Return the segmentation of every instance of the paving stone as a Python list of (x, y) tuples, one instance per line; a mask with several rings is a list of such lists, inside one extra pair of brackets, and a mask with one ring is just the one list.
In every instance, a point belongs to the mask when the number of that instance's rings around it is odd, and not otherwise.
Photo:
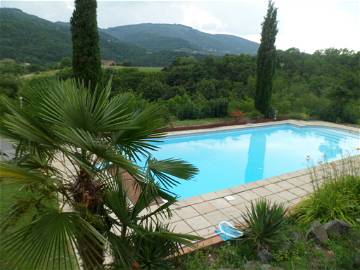
[(200, 237), (207, 238), (215, 234), (215, 227), (213, 226), (209, 226), (211, 227), (208, 227), (204, 229), (198, 230), (197, 233)]
[(186, 223), (195, 231), (206, 228), (212, 225), (202, 216), (197, 216), (186, 220)]
[(246, 200), (249, 201), (255, 200), (259, 198), (259, 197), (256, 193), (251, 190), (249, 190), (244, 192), (243, 192), (239, 194), (242, 197)]
[(289, 202), (290, 206), (293, 206), (297, 204), (301, 201), (302, 201), (302, 198), (297, 198), (293, 200), (292, 200)]
[(264, 187), (267, 189), (270, 191), (272, 192), (270, 193), (276, 193), (284, 190), (284, 188), (274, 183), (273, 184), (267, 185)]
[(174, 212), (176, 211), (172, 211), (172, 217), (170, 218), (166, 215), (167, 216), (163, 215), (157, 215), (159, 220), (160, 221), (166, 223), (174, 223), (179, 221), (182, 219)]
[(294, 178), (298, 180), (296, 181), (299, 182), (303, 184), (311, 183), (312, 181), (312, 177), (309, 173), (308, 175), (301, 176), (299, 177)]
[(237, 217), (241, 216), (242, 213), (241, 212), (239, 209), (233, 206), (231, 207), (230, 207), (220, 210), (228, 219), (238, 218)]
[(207, 201), (215, 199), (219, 197), (217, 193), (216, 192), (212, 192), (210, 193), (204, 194), (200, 196), (204, 201)]
[(181, 220), (181, 217), (179, 216), (174, 212), (173, 211), (172, 216), (170, 219), (170, 223), (173, 223)]
[(276, 184), (286, 190), (294, 187), (295, 186), (286, 181), (282, 181), (280, 182), (279, 182)]
[(227, 208), (225, 207), (230, 207), (231, 205), (226, 199), (220, 198), (218, 199), (217, 199), (209, 201), (209, 203), (215, 207), (215, 208), (220, 209)]
[(234, 199), (235, 200), (228, 201), (230, 204), (235, 206), (238, 205), (243, 204), (247, 202), (247, 200), (240, 195), (233, 195)]
[(170, 226), (170, 228), (174, 230), (174, 232), (178, 233), (182, 233), (186, 234), (192, 232), (193, 230), (190, 226), (183, 221), (177, 221), (179, 222), (172, 223)]
[(258, 188), (251, 190), (261, 197), (264, 197), (273, 193), (269, 190), (263, 187), (258, 187)]
[(198, 213), (202, 215), (216, 210), (218, 209), (213, 206), (213, 205), (208, 202), (202, 202), (204, 203), (196, 204), (192, 205), (192, 206)]
[(302, 197), (308, 194), (309, 192), (297, 187), (298, 188), (293, 188), (289, 190), (292, 193), (300, 197)]
[(268, 183), (276, 183), (280, 181), (282, 181), (282, 179), (280, 177), (276, 176), (277, 177), (273, 177), (267, 180)]
[(298, 177), (306, 174), (308, 171), (306, 168), (305, 170), (301, 170), (293, 172), (292, 174), (294, 177)]
[(176, 201), (173, 205), (170, 206), (171, 209), (177, 209), (182, 208), (186, 206), (188, 206), (188, 205), (187, 201), (182, 200), (178, 200), (180, 201)]
[(184, 200), (184, 204), (185, 203), (188, 205), (192, 205), (194, 204), (203, 202), (205, 200), (202, 197), (198, 196), (194, 197), (192, 197), (188, 199)]
[(285, 203), (287, 201), (286, 199), (279, 196), (278, 193), (277, 194), (273, 194), (266, 197), (270, 202), (281, 204)]
[(283, 198), (288, 201), (290, 201), (298, 198), (299, 197), (294, 194), (290, 192), (285, 190), (286, 191), (284, 191), (277, 193), (277, 195)]
[(249, 189), (246, 185), (239, 185), (241, 186), (237, 186), (230, 189), (232, 192), (236, 194), (237, 193), (239, 193)]
[(187, 219), (196, 216), (200, 215), (199, 214), (195, 209), (190, 206), (187, 206), (176, 210), (176, 214), (182, 218), (183, 219)]
[(279, 179), (286, 180), (292, 178), (293, 178), (292, 174), (290, 173), (285, 173), (287, 174), (283, 174), (277, 177), (281, 178)]
[(301, 188), (309, 192), (313, 192), (314, 191), (314, 187), (313, 184), (309, 183), (307, 184), (305, 184), (301, 186)]
[(243, 204), (238, 206), (234, 206), (239, 210), (238, 214), (239, 212), (239, 216), (235, 218), (237, 219), (241, 219), (241, 217), (247, 213), (247, 209), (252, 205), (249, 203), (245, 204)]
[(295, 177), (297, 178), (294, 178), (287, 180), (287, 182), (295, 186), (300, 186), (306, 183), (301, 180), (303, 179), (299, 177)]
[(217, 225), (222, 221), (227, 220), (227, 217), (220, 211), (217, 211), (213, 212), (203, 215), (204, 218), (213, 225)]
[(215, 192), (218, 196), (219, 197), (226, 197), (224, 196), (232, 195), (233, 193), (230, 189), (227, 189), (223, 190)]
[(250, 189), (252, 189), (260, 186), (259, 183), (260, 182), (251, 182), (253, 183), (246, 184), (246, 187)]

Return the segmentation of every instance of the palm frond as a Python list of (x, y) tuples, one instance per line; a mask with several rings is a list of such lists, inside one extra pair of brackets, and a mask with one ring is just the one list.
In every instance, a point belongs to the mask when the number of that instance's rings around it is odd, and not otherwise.
[(198, 173), (198, 169), (189, 163), (181, 160), (176, 159), (172, 159), (158, 160), (152, 157), (147, 160), (147, 176), (151, 179), (156, 181), (157, 180), (166, 188), (168, 189), (179, 184), (180, 182), (178, 179), (188, 180)]
[(50, 188), (55, 189), (56, 187), (55, 185), (58, 179), (48, 177), (41, 173), (37, 171), (29, 170), (29, 168), (22, 168), (14, 164), (2, 162), (0, 164), (0, 181), (4, 183), (16, 183), (24, 185), (33, 185), (37, 184)]
[(19, 229), (4, 236), (2, 240), (2, 247), (6, 260), (7, 264), (15, 269), (79, 269), (80, 264), (77, 253), (79, 249), (79, 242), (88, 243), (86, 251), (86, 260), (92, 263), (94, 268), (99, 267), (95, 258), (104, 255), (97, 252), (102, 249), (106, 241), (102, 235), (87, 222), (80, 217), (77, 213), (69, 212), (59, 212), (54, 210), (46, 213), (40, 216), (30, 224)]

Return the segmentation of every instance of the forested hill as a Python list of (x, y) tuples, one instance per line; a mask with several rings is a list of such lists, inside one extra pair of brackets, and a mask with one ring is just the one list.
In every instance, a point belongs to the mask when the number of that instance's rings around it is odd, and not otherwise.
[(210, 34), (199, 31), (190, 27), (178, 24), (159, 24), (145, 23), (141, 24), (121, 26), (106, 29), (105, 31), (115, 37), (122, 41), (130, 42), (147, 49), (151, 51), (165, 50), (172, 50), (183, 51), (192, 53), (211, 54), (219, 55), (230, 54), (238, 54), (242, 53), (251, 54), (256, 54), (258, 44), (254, 42), (236, 36), (219, 34)]
[[(54, 23), (29, 14), (25, 13), (18, 9), (0, 8), (0, 59), (5, 58), (11, 58), (21, 62), (26, 62), (40, 64), (55, 62), (60, 60), (64, 57), (71, 55), (71, 37), (69, 24), (61, 23)], [(146, 50), (133, 45), (121, 42), (105, 33), (101, 32), (100, 37), (102, 57), (106, 59), (115, 59), (122, 62), (131, 61), (138, 65), (146, 62), (147, 53)]]
[[(206, 54), (236, 53), (245, 52), (254, 53), (254, 50), (250, 50), (246, 41), (237, 37), (218, 35), (210, 35), (185, 26), (169, 25), (164, 25), (164, 30), (160, 31), (157, 36), (152, 29), (146, 34), (149, 24), (142, 24), (143, 27), (137, 26), (127, 26), (119, 28), (127, 30), (122, 32), (124, 37), (120, 41), (117, 37), (121, 32), (117, 28), (105, 30), (100, 29), (100, 37), (102, 58), (115, 60), (119, 63), (130, 63), (134, 65), (151, 66), (164, 66), (169, 64), (175, 60), (178, 56), (190, 55), (199, 56)], [(54, 23), (29, 14), (25, 13), (18, 9), (10, 8), (0, 8), (0, 59), (7, 58), (11, 58), (19, 62), (27, 62), (35, 64), (45, 64), (59, 61), (64, 57), (71, 55), (71, 37), (69, 23)], [(185, 39), (186, 33), (178, 30), (179, 28), (184, 29), (188, 29), (190, 34)], [(257, 48), (257, 44), (247, 41)], [(155, 28), (163, 29), (159, 24)], [(140, 37), (137, 42), (135, 36)], [(134, 35), (131, 34), (131, 28), (134, 32)]]

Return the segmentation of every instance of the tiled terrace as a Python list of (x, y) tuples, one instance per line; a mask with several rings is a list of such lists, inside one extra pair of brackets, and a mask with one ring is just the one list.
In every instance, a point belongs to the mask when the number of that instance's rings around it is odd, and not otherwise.
[(241, 217), (244, 212), (251, 201), (261, 198), (266, 198), (275, 202), (283, 203), (287, 206), (293, 205), (312, 192), (313, 186), (310, 174), (308, 170), (303, 170), (297, 172), (280, 176), (243, 185), (237, 187), (210, 193), (178, 202), (173, 208), (173, 216), (171, 220), (171, 224), (176, 232), (183, 233), (191, 233), (206, 238), (214, 235), (215, 226), (220, 222), (224, 220), (231, 220), (235, 222), (241, 222)]
[[(241, 222), (241, 216), (252, 201), (261, 198), (266, 198), (274, 202), (284, 203), (285, 206), (290, 207), (297, 203), (313, 191), (314, 185), (309, 168), (271, 178), (241, 185), (233, 188), (222, 190), (183, 200), (178, 201), (173, 208), (173, 216), (170, 221), (171, 225), (175, 232), (192, 234), (207, 238), (213, 238), (216, 225), (223, 220), (234, 221), (234, 223)], [(359, 134), (359, 128), (345, 126), (323, 122), (309, 122), (288, 120), (265, 124), (260, 124), (231, 127), (216, 128), (211, 130), (224, 130), (244, 128), (259, 126), (289, 123), (301, 126), (312, 125), (344, 129)], [(173, 132), (169, 135), (177, 135), (195, 133), (194, 131), (183, 131), (179, 132)], [(360, 165), (360, 155), (350, 158)], [(341, 166), (343, 160), (332, 162), (337, 166)], [(321, 185), (321, 174), (322, 170), (318, 169), (319, 182)], [(201, 130), (197, 132), (208, 132), (209, 130)], [(360, 146), (360, 135), (359, 137), (359, 148)]]

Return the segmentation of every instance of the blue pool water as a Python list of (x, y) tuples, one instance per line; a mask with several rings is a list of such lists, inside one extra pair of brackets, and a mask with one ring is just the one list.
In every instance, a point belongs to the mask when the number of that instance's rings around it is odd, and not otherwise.
[(287, 124), (273, 126), (227, 131), (203, 133), (183, 136), (172, 136), (165, 138), (163, 142), (156, 144), (160, 147), (157, 152), (152, 153), (157, 159), (176, 158), (182, 159), (191, 163), (199, 169), (198, 175), (188, 182), (183, 181), (172, 190), (182, 199), (224, 189), (306, 168), (320, 161), (333, 161), (349, 155), (360, 154), (359, 147), (360, 140), (359, 135), (340, 130), (318, 127), (300, 127)]

